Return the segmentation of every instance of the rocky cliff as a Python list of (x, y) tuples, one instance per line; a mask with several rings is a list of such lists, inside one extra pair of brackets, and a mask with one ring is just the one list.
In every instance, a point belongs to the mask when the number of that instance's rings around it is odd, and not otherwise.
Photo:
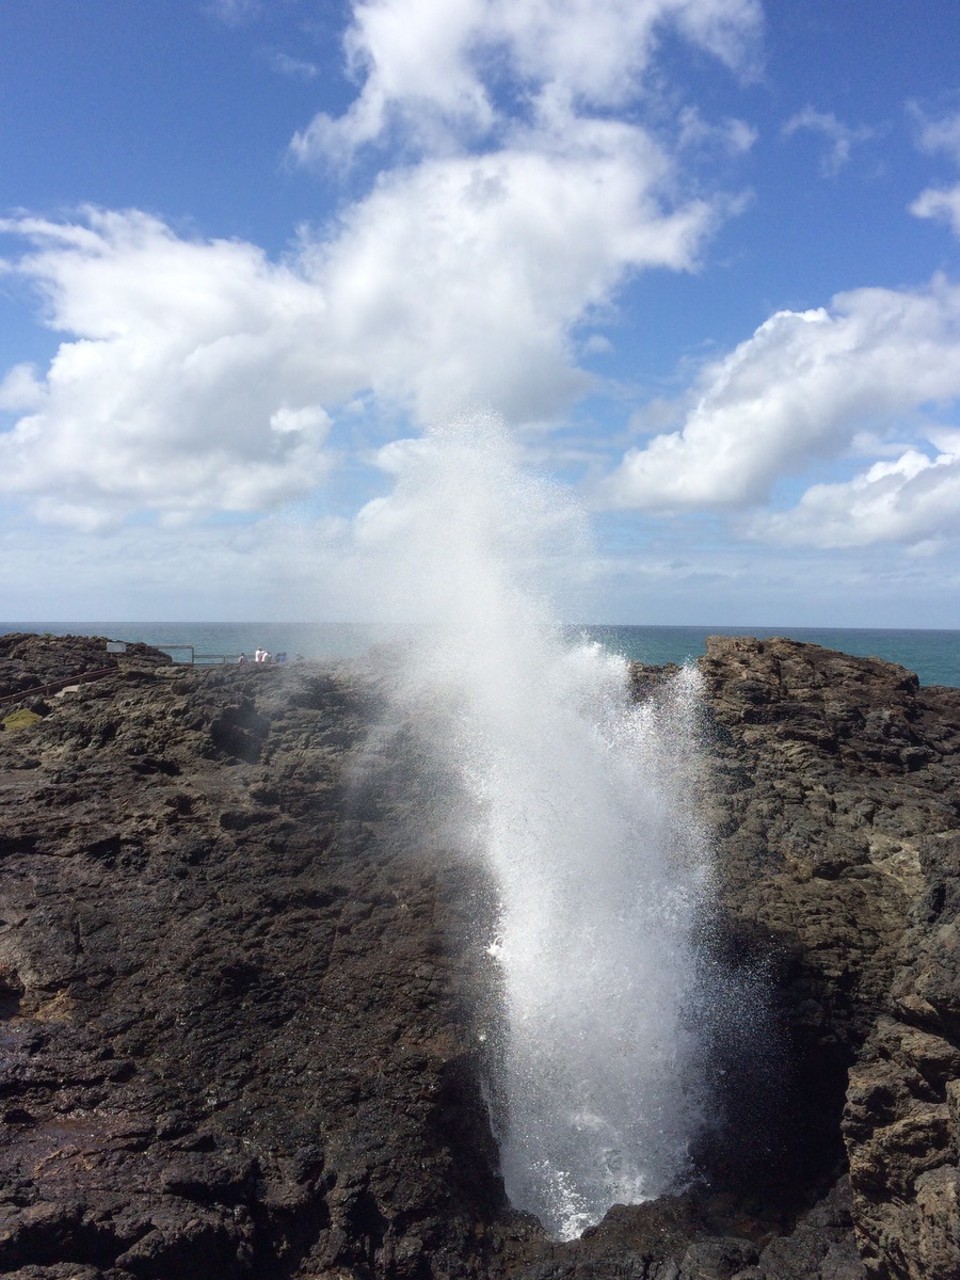
[[(904, 669), (782, 641), (712, 640), (703, 663), (705, 770), (698, 802), (714, 833), (719, 871), (701, 943), (719, 1118), (695, 1152), (699, 1176), (687, 1190), (640, 1207), (617, 1207), (580, 1241), (559, 1245), (505, 1202), (482, 1082), (497, 1020), (495, 975), (477, 939), (493, 905), (483, 871), (449, 849), (423, 748), (405, 726), (371, 734), (383, 711), (375, 674), (311, 666), (184, 669), (143, 648), (104, 662), (104, 642), (0, 636), (0, 785), (2, 789), (0, 912), (0, 1272), (26, 1280), (241, 1280), (635, 1277), (639, 1280), (860, 1280), (864, 1276), (939, 1279), (960, 1274), (957, 1192), (960, 1089), (960, 959), (956, 921), (960, 882), (960, 690), (922, 689)], [(655, 697), (662, 672), (636, 669), (637, 696)]]

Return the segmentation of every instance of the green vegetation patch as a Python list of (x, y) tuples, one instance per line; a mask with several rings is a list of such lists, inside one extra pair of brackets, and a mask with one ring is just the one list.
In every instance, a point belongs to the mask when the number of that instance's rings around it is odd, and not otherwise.
[(32, 727), (43, 718), (37, 713), (26, 708), (20, 708), (6, 716), (2, 721), (3, 729), (10, 731), (16, 731)]

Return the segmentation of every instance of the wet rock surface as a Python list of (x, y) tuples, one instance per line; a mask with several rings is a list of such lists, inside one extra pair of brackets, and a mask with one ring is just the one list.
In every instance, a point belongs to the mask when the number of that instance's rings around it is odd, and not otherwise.
[[(960, 1107), (960, 794), (960, 690), (923, 689), (902, 669), (791, 642), (713, 639), (702, 663), (709, 762), (698, 801), (717, 838), (717, 897), (703, 937), (704, 986), (717, 989), (710, 1026), (720, 1118), (696, 1151), (700, 1177), (682, 1194), (612, 1212), (578, 1242), (556, 1243), (505, 1201), (483, 1088), (486, 1047), (495, 1039), (496, 983), (484, 946), (494, 898), (481, 870), (448, 847), (423, 747), (400, 727), (371, 733), (383, 712), (375, 678), (308, 665), (199, 669), (174, 667), (146, 649), (119, 657), (111, 675), (34, 703), (34, 718), (0, 733), (0, 1116), (0, 1273), (33, 1280), (433, 1277), (635, 1277), (645, 1280), (847, 1280), (958, 1275), (957, 1114)], [(0, 637), (0, 694), (21, 693), (104, 664), (104, 641)], [(644, 696), (656, 696), (657, 672), (636, 670)]]

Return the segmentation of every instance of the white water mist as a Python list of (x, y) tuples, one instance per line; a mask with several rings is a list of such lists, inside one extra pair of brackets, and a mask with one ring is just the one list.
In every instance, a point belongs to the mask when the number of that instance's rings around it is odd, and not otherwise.
[(481, 850), (496, 881), (500, 905), (497, 933), (487, 942), (502, 967), (506, 1018), (497, 1090), (502, 1114), (501, 1156), (507, 1191), (514, 1205), (533, 1211), (560, 1237), (575, 1236), (617, 1202), (636, 1202), (661, 1193), (683, 1175), (701, 1111), (695, 1076), (697, 1047), (688, 1015), (696, 981), (691, 931), (704, 872), (703, 840), (689, 814), (697, 676), (684, 671), (656, 703), (638, 707), (629, 697), (626, 663), (596, 646), (564, 643), (537, 586), (581, 533), (579, 516), (568, 497), (524, 473), (504, 432), (491, 420), (471, 418), (392, 452), (395, 493), (366, 512), (370, 539), (390, 540), (398, 601), (417, 600), (428, 622), (405, 670), (399, 701), (430, 716), (430, 733), (445, 757), (456, 761), (470, 804), (463, 806), (463, 842)]

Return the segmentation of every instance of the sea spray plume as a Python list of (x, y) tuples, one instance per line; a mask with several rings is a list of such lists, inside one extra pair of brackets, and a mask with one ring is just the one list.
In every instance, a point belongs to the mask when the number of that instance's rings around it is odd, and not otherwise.
[(692, 930), (705, 864), (703, 835), (687, 814), (696, 675), (684, 671), (658, 701), (637, 705), (629, 697), (626, 663), (596, 645), (565, 645), (545, 601), (531, 587), (531, 572), (556, 552), (561, 537), (577, 537), (580, 521), (570, 498), (525, 473), (505, 432), (495, 421), (475, 417), (430, 433), (389, 458), (397, 474), (395, 493), (366, 514), (367, 530), (392, 541), (398, 591), (423, 603), (427, 621), (397, 680), (396, 699), (402, 714), (422, 718), (436, 750), (455, 762), (470, 803), (458, 798), (463, 846), (481, 849), (500, 898), (497, 934), (487, 942), (502, 967), (506, 1023), (496, 1090), (502, 1111), (501, 1156), (507, 1190), (513, 1204), (534, 1211), (559, 1236), (574, 1236), (618, 1201), (641, 1201), (675, 1184), (685, 1170), (702, 1103), (693, 1080), (698, 1046), (687, 1016), (696, 981)]
[(686, 1169), (688, 1145), (700, 1121), (693, 1078), (699, 1048), (688, 1020), (695, 972), (691, 933), (702, 872), (700, 833), (690, 827), (683, 803), (684, 715), (695, 692), (695, 677), (682, 676), (668, 705), (638, 709), (626, 699), (624, 667), (602, 651), (585, 647), (561, 660), (540, 705), (554, 732), (536, 757), (516, 758), (514, 743), (488, 745), (489, 853), (501, 886), (502, 911), (498, 949), (505, 971), (509, 1036), (505, 1054), (508, 1125), (503, 1146), (504, 1173), (513, 1201), (536, 1210), (559, 1235), (574, 1235), (599, 1218), (612, 1203), (641, 1201), (670, 1187)]

